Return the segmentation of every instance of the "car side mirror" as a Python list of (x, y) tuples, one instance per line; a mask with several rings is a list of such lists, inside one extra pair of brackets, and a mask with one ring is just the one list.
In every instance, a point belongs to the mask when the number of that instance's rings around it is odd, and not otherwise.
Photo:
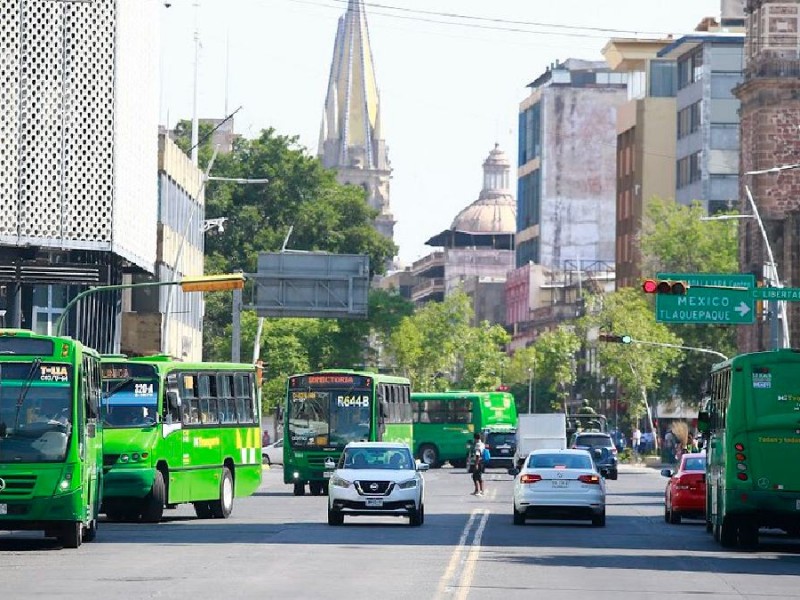
[(418, 462), (416, 465), (416, 470), (419, 471), (425, 471), (429, 470), (430, 466), (429, 464), (422, 462)]
[(667, 468), (660, 470), (661, 475), (668, 478), (672, 476), (673, 473), (671, 469)]

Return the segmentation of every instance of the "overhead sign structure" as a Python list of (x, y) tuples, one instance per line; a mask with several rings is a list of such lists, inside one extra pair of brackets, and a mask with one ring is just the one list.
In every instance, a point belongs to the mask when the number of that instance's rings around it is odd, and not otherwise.
[(755, 277), (751, 274), (730, 273), (714, 274), (690, 274), (658, 273), (657, 278), (667, 280), (678, 280), (687, 282), (688, 288), (685, 295), (656, 294), (656, 321), (667, 323), (713, 324), (752, 324), (755, 319)]
[(783, 301), (800, 301), (800, 288), (783, 288), (765, 287), (763, 288), (755, 288), (753, 291), (753, 295), (756, 300)]
[(368, 255), (335, 254), (320, 252), (286, 252), (276, 253), (259, 253), (256, 274), (247, 276), (256, 280), (255, 305), (244, 307), (253, 310), (261, 317), (302, 317), (362, 319), (367, 317), (368, 309), (369, 274), (369, 259)]

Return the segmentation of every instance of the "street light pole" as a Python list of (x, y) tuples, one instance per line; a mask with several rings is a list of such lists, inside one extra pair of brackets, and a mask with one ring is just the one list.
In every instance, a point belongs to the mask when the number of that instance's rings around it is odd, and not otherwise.
[(528, 382), (528, 413), (532, 415), (532, 402), (531, 404), (532, 396), (532, 389), (533, 373), (533, 369), (529, 367), (528, 370), (529, 379)]

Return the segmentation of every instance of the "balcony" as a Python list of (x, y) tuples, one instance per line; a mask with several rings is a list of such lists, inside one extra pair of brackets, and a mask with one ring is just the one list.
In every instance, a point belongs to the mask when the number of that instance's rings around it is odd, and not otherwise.
[(440, 276), (444, 274), (445, 254), (443, 251), (436, 251), (414, 262), (411, 267), (412, 274), (419, 277), (423, 277)]
[(444, 278), (429, 278), (422, 281), (417, 285), (412, 288), (411, 295), (411, 300), (416, 303), (423, 303), (429, 301), (441, 301), (444, 299), (445, 287), (445, 282)]
[(800, 78), (800, 59), (796, 58), (782, 58), (765, 56), (749, 62), (745, 70), (745, 79), (760, 77), (793, 78)]

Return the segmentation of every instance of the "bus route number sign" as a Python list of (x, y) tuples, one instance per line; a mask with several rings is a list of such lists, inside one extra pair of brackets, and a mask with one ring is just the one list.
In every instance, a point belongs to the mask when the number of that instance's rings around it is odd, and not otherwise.
[(369, 396), (365, 394), (366, 395), (339, 395), (336, 399), (338, 407), (350, 407), (369, 408), (370, 404), (369, 400)]

